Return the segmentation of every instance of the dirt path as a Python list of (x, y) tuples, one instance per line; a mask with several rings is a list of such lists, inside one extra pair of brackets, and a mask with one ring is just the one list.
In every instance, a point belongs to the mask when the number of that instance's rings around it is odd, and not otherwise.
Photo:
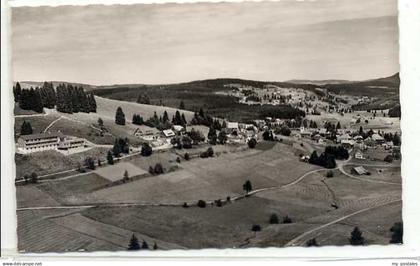
[(42, 113), (44, 114), (36, 114), (20, 115), (14, 115), (15, 118), (20, 118), (35, 117), (41, 117), (49, 115), (46, 113)]
[(53, 121), (45, 128), (43, 132), (46, 133), (55, 123), (64, 118), (65, 117), (61, 116), (60, 117)]

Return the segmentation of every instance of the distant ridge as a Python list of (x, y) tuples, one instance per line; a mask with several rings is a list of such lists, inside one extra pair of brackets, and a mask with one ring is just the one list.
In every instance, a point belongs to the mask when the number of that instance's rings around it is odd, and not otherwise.
[(320, 85), (333, 84), (337, 84), (350, 83), (353, 81), (345, 80), (333, 80), (335, 79), (327, 80), (311, 80), (297, 79), (294, 79), (285, 81), (286, 83), (301, 84), (307, 84)]
[(354, 84), (361, 83), (369, 83), (373, 82), (376, 83), (392, 85), (399, 85), (400, 81), (399, 75), (399, 71), (393, 75), (388, 77), (387, 77), (371, 79), (361, 81), (339, 80), (334, 79), (324, 80), (316, 80), (294, 79), (286, 81), (285, 80), (286, 83), (301, 84), (305, 84), (324, 85), (332, 85), (341, 84), (356, 83)]
[[(282, 82), (274, 81), (263, 81), (234, 78), (218, 78), (168, 84), (155, 84), (151, 85), (138, 83), (128, 84), (102, 85), (92, 85), (88, 84), (62, 81), (51, 81), (55, 87), (59, 84), (70, 84), (74, 86), (82, 86), (85, 90), (90, 91), (92, 90), (97, 91), (104, 89), (116, 89), (120, 88), (125, 89), (133, 89), (142, 87), (155, 88), (163, 88), (194, 87), (198, 90), (203, 87), (209, 88), (216, 84), (220, 87), (226, 84), (242, 83), (243, 84), (253, 86), (262, 86), (268, 84), (272, 84), (287, 87), (300, 87), (313, 88), (318, 87), (328, 89), (346, 88), (348, 89), (356, 86), (360, 88), (365, 87), (379, 87), (384, 86), (390, 88), (398, 88), (400, 83), (399, 73), (396, 73), (392, 76), (360, 81), (355, 81), (331, 79), (327, 80), (306, 80), (294, 79)], [(33, 81), (19, 81), (23, 89), (24, 88), (42, 86), (43, 82)]]

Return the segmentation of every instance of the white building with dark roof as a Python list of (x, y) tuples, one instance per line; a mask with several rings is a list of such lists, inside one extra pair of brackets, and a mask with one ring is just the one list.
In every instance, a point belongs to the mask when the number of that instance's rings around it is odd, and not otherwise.
[(59, 146), (60, 140), (63, 136), (62, 134), (58, 133), (41, 133), (39, 134), (22, 135), (18, 138), (17, 145), (17, 152), (24, 154), (41, 151), (52, 150), (57, 150), (58, 146)]
[(58, 132), (56, 133), (44, 133), (25, 135), (20, 136), (17, 142), (17, 153), (26, 154), (36, 152), (51, 150), (69, 151), (85, 147), (85, 139), (70, 136), (66, 136)]

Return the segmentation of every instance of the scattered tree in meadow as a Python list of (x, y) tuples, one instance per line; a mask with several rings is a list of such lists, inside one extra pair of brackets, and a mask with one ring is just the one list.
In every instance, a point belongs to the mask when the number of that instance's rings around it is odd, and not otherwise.
[(142, 117), (138, 114), (133, 114), (132, 121), (133, 124), (138, 125), (143, 125), (144, 123), (144, 121)]
[(226, 144), (227, 140), (227, 135), (225, 131), (223, 130), (221, 131), (220, 131), (218, 135), (218, 139), (219, 143), (223, 145)]
[(125, 125), (126, 123), (125, 115), (121, 107), (118, 107), (116, 111), (115, 119), (115, 123), (118, 125)]
[(127, 170), (125, 170), (123, 176), (123, 180), (124, 182), (129, 180), (129, 175)]
[(390, 243), (396, 244), (401, 243), (403, 243), (403, 223), (401, 222), (396, 222), (398, 223), (394, 223), (390, 230), (392, 233), (392, 234), (391, 238)]
[(179, 109), (184, 110), (185, 109), (185, 105), (183, 101), (181, 100), (179, 107)]
[(279, 222), (279, 220), (277, 214), (273, 213), (274, 214), (271, 214), (269, 221), (270, 224), (278, 224)]
[(205, 208), (206, 206), (206, 202), (204, 200), (200, 200), (197, 202), (197, 206), (201, 208)]
[(185, 153), (184, 155), (184, 159), (187, 161), (190, 160), (190, 156), (189, 153)]
[(358, 227), (355, 227), (351, 233), (351, 237), (349, 239), (350, 244), (353, 245), (364, 245), (365, 241), (364, 236), (363, 238), (362, 233)]
[(155, 167), (154, 168), (154, 172), (156, 175), (163, 174), (164, 172), (164, 170), (161, 164), (160, 163), (156, 163)]
[(243, 189), (246, 193), (247, 195), (251, 190), (252, 192), (252, 185), (250, 180), (247, 180), (243, 185)]
[(111, 151), (108, 151), (107, 158), (107, 160), (108, 164), (113, 165), (114, 163), (114, 159)]
[(30, 177), (30, 182), (34, 184), (38, 182), (38, 175), (34, 172), (33, 171)]
[(27, 122), (25, 120), (21, 126), (21, 135), (28, 135), (33, 134), (33, 130), (31, 125), (30, 122)]
[(329, 171), (326, 173), (326, 177), (328, 178), (332, 178), (334, 175), (333, 171)]
[(133, 234), (129, 242), (128, 250), (140, 250), (140, 247), (137, 237)]
[(318, 246), (318, 244), (316, 240), (316, 238), (312, 238), (310, 239), (306, 242), (306, 246), (309, 247)]
[(257, 142), (255, 138), (251, 138), (248, 142), (248, 147), (252, 149), (256, 147)]
[(143, 143), (142, 146), (141, 151), (141, 155), (144, 156), (148, 156), (152, 155), (152, 153), (153, 151), (151, 146), (147, 143)]
[(207, 149), (207, 153), (209, 157), (213, 157), (214, 156), (214, 152), (212, 147), (210, 147)]
[(155, 243), (154, 241), (153, 250), (157, 250), (158, 248), (157, 243), (156, 245), (156, 241)]
[(102, 127), (104, 126), (104, 122), (103, 122), (102, 118), (98, 118), (97, 122), (99, 127), (103, 128)]
[(217, 143), (217, 133), (216, 129), (212, 126), (210, 126), (207, 138), (208, 138), (209, 143), (212, 145), (216, 145)]
[(251, 231), (256, 232), (254, 233), (261, 231), (261, 226), (257, 224), (253, 224), (255, 225), (252, 225)]
[(288, 224), (292, 223), (292, 222), (291, 218), (287, 215), (284, 217), (283, 218), (283, 222), (284, 224)]
[(85, 160), (85, 166), (90, 169), (92, 170), (96, 170), (94, 169), (96, 168), (94, 159), (91, 157), (87, 157)]
[(143, 240), (141, 248), (144, 249), (149, 249), (149, 247), (146, 241), (144, 240)]
[(154, 169), (154, 167), (153, 166), (149, 166), (149, 168), (148, 172), (153, 175), (155, 174)]

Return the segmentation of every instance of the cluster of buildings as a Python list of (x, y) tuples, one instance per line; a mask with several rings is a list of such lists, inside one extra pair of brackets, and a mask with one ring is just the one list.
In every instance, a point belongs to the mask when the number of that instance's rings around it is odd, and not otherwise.
[(23, 135), (18, 138), (17, 143), (17, 153), (23, 154), (27, 154), (41, 151), (54, 150), (59, 151), (65, 154), (80, 150), (86, 147), (86, 143), (85, 139), (69, 136), (64, 135), (59, 132), (55, 133), (51, 133), (47, 132), (47, 133), (32, 134), (28, 135)]

